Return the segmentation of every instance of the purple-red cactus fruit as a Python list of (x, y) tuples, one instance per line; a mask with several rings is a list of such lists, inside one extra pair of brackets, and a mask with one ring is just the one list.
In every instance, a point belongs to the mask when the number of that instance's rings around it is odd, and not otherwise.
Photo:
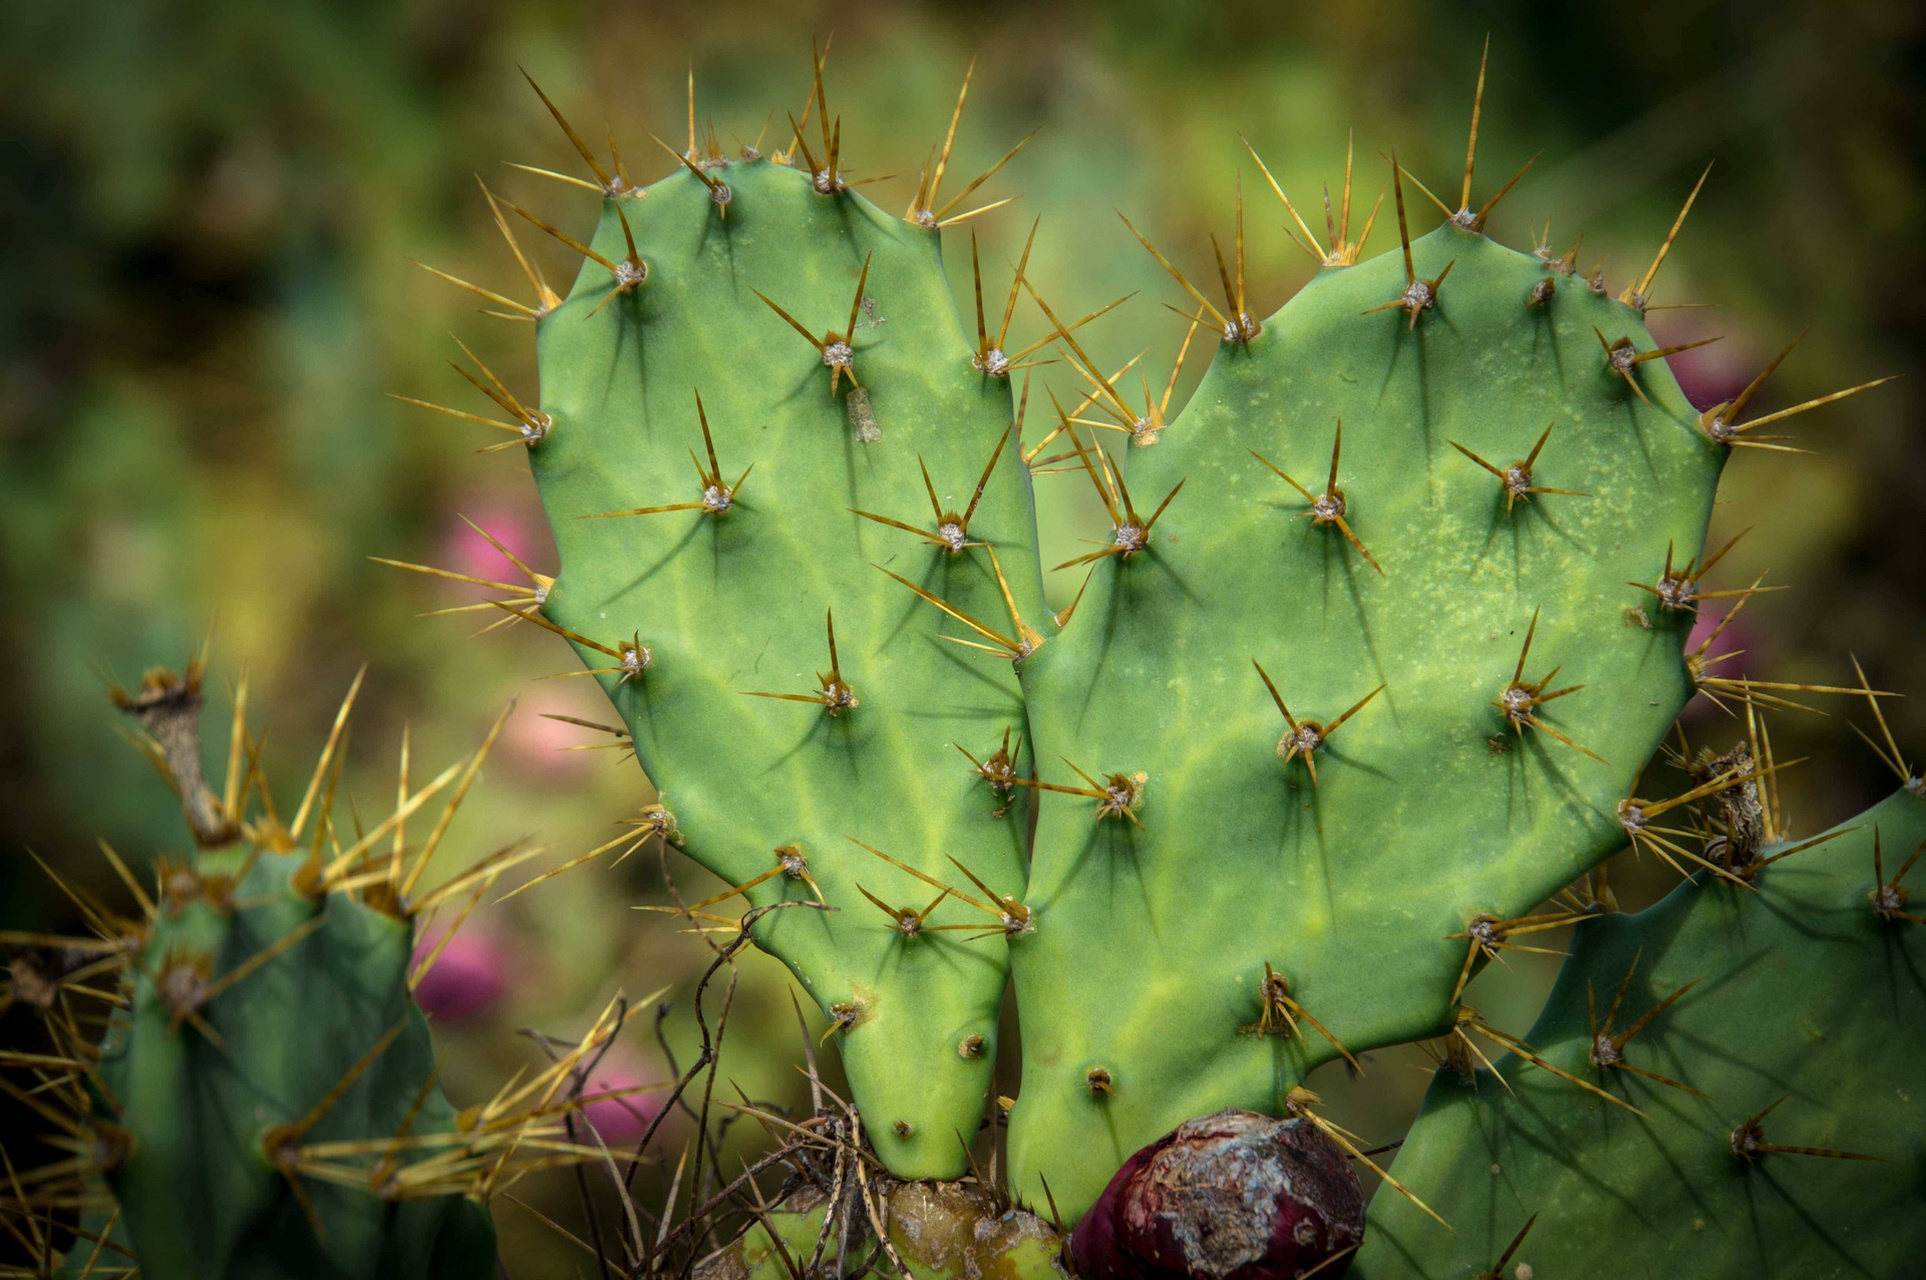
[(1070, 1252), (1080, 1280), (1292, 1280), (1317, 1267), (1320, 1278), (1341, 1276), (1363, 1235), (1365, 1206), (1358, 1179), (1338, 1146), (1308, 1120), (1276, 1118), (1230, 1108), (1187, 1123), (1129, 1158), (1072, 1233)]

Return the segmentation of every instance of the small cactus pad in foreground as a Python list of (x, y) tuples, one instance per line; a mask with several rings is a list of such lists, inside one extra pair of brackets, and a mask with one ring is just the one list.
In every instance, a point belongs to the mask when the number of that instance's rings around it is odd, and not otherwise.
[(204, 782), (199, 757), (200, 665), (181, 676), (157, 671), (121, 703), (149, 732), (149, 749), (178, 791), (198, 851), (183, 859), (160, 858), (151, 897), (128, 879), (147, 913), (127, 934), (128, 1007), (114, 1015), (97, 1051), (73, 1044), (93, 1106), (81, 1123), (118, 1206), (120, 1229), (148, 1278), (170, 1280), (265, 1274), (293, 1276), (469, 1277), (488, 1273), (495, 1240), (486, 1208), (470, 1197), (471, 1162), (449, 1161), (457, 1119), (440, 1088), (426, 1021), (410, 998), (415, 914), (489, 882), (516, 859), (511, 849), (449, 892), (416, 893), (418, 877), (447, 826), (444, 820), (426, 844), (406, 845), (406, 818), (439, 793), (464, 788), (479, 755), (410, 793), (405, 773), (398, 812), (355, 840), (332, 828), (330, 817), (352, 691), (296, 814), (282, 822), (262, 782), (239, 695), (225, 790), (217, 795)]
[[(153, 1280), (213, 1280), (257, 1276), (466, 1280), (494, 1275), (495, 1243), (488, 1198), (530, 1171), (605, 1157), (574, 1116), (586, 1103), (649, 1085), (585, 1095), (579, 1067), (650, 1001), (612, 1001), (577, 1044), (560, 1046), (545, 1069), (521, 1075), (484, 1104), (456, 1113), (443, 1094), (426, 1019), (411, 994), (499, 876), (540, 851), (518, 839), (450, 874), (426, 875), (507, 714), (477, 750), (426, 781), (411, 780), (408, 738), (404, 735), (394, 811), (351, 835), (334, 823), (347, 732), (361, 677), (351, 687), (297, 806), (286, 818), (275, 806), (246, 717), (247, 682), (237, 687), (224, 784), (217, 792), (203, 777), (199, 750), (202, 662), (180, 675), (158, 670), (116, 700), (146, 731), (135, 738), (179, 794), (195, 852), (157, 858), (149, 885), (102, 844), (139, 912), (126, 917), (62, 881), (93, 936), (4, 935), (15, 998), (39, 1013), (48, 1053), (0, 1052), (0, 1071), (34, 1070), (39, 1085), (29, 1093), (0, 1076), (0, 1086), (53, 1128), (72, 1158), (16, 1172), (9, 1210), (45, 1216), (80, 1209), (77, 1243), (57, 1262), (55, 1237), (37, 1229), (17, 1237), (38, 1252), (36, 1275), (93, 1276), (105, 1259), (130, 1258)], [(417, 925), (440, 915), (435, 944), (419, 943)], [(84, 1031), (97, 1019), (107, 1024), (97, 1045)]]

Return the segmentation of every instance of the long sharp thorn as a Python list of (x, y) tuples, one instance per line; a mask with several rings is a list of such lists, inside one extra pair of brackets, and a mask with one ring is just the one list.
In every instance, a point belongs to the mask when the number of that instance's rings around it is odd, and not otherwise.
[(1328, 738), (1338, 728), (1381, 693), (1386, 686), (1382, 684), (1369, 693), (1323, 728), (1322, 736)]
[(1229, 323), (1204, 295), (1197, 291), (1176, 267), (1158, 251), (1136, 227), (1119, 210), (1119, 216), (1130, 231), (1175, 280), (1192, 296), (1217, 323), (1220, 329), (1229, 328)]
[(1510, 180), (1479, 209), (1475, 216), (1477, 223), (1481, 226), (1490, 213), (1534, 164), (1541, 153), (1536, 153), (1526, 161)]
[(1390, 159), (1393, 176), (1393, 187), (1407, 286), (1416, 282), (1417, 278), (1415, 274), (1401, 181), (1401, 170), (1393, 150)]
[(1235, 247), (1236, 289), (1235, 304), (1240, 325), (1247, 311), (1245, 256), (1244, 215), (1240, 171), (1237, 177), (1236, 186)]
[(463, 770), (454, 790), (423, 847), (417, 854), (401, 890), (403, 897), (411, 895), (463, 802), (474, 779), (488, 755), (515, 706), (512, 700), (501, 711)]
[(1323, 260), (1336, 252), (1339, 246), (1333, 238), (1328, 248), (1321, 248), (1316, 238), (1268, 168), (1248, 139), (1239, 135), (1257, 166), (1303, 234), (1305, 242), (1301, 246), (1322, 264)]
[(1456, 441), (1448, 441), (1452, 446), (1469, 459), (1501, 480), (1505, 479), (1505, 472)]
[(1022, 253), (1016, 265), (1006, 306), (998, 331), (996, 346), (999, 350), (1004, 346), (1034, 242), (1040, 223), (1040, 214), (1033, 222)]
[(1210, 238), (1221, 283), (1226, 299), (1227, 307), (1233, 316), (1241, 317), (1241, 311), (1230, 274), (1221, 251), (1221, 246), (1213, 233)]
[(1525, 470), (1529, 472), (1533, 467), (1555, 424), (1549, 424), (1535, 444), (1524, 464)]
[(753, 292), (813, 346), (820, 352), (827, 346), (825, 342), (813, 334), (785, 310), (768, 297), (752, 287)]
[(987, 352), (989, 347), (984, 308), (981, 271), (977, 236), (973, 227), (970, 240), (971, 246), (971, 258), (978, 336), (979, 340), (978, 347), (979, 352)]
[(856, 323), (860, 313), (869, 269), (873, 253), (866, 253), (864, 261), (855, 290), (847, 328), (844, 335), (844, 341), (853, 345)]
[(1488, 33), (1484, 45), (1475, 93), (1463, 178), (1460, 205), (1460, 211), (1468, 210), (1472, 185), (1474, 164), (1481, 117), (1482, 103), (1489, 57), (1490, 38)]
[(295, 816), (288, 830), (290, 836), (298, 840), (310, 814), (341, 738), (367, 671), (365, 663), (357, 672), (339, 708), (324, 747)]
[(1737, 424), (1752, 398), (1804, 338), (1809, 330), (1800, 333), (1750, 381), (1737, 397), (1727, 405), (1713, 411), (1730, 423)]
[(1403, 176), (1410, 179), (1422, 194), (1434, 204), (1447, 219), (1454, 219), (1454, 211), (1434, 193), (1414, 174), (1407, 172)]
[(502, 198), (501, 203), (537, 227), (585, 257), (598, 263), (612, 274), (616, 273), (616, 264), (580, 241), (539, 218), (511, 201)]
[(1535, 629), (1540, 613), (1541, 606), (1534, 609), (1534, 614), (1515, 669), (1512, 683), (1517, 686), (1522, 680), (1522, 674), (1535, 634)]
[(1618, 300), (1627, 305), (1636, 305), (1649, 294), (1650, 287), (1671, 247), (1712, 168), (1712, 164), (1708, 163), (1681, 209), (1650, 266), (1635, 286), (1629, 284)]
[(1157, 407), (1157, 415), (1160, 419), (1167, 413), (1168, 407), (1188, 355), (1195, 334), (1202, 320), (1194, 317), (1190, 324), (1175, 361), (1172, 371)]
[(1179, 480), (1157, 507), (1150, 518), (1144, 525), (1144, 531), (1147, 536), (1163, 512), (1188, 480), (1186, 477)]
[(506, 166), (517, 170), (552, 179), (569, 185), (596, 192), (606, 197), (606, 190), (593, 182), (556, 171), (512, 161), (503, 161)]
[(435, 276), (477, 295), (500, 306), (506, 306), (528, 318), (534, 318), (540, 314), (537, 310), (520, 302), (479, 286), (413, 258), (405, 259)]
[(833, 176), (835, 165), (830, 128), (830, 116), (823, 84), (823, 71), (826, 53), (819, 51), (812, 35), (812, 53), (814, 68), (813, 93), (818, 109), (818, 121), (826, 161)]
[[(956, 196), (935, 212), (939, 226), (956, 222), (975, 213), (949, 217), (950, 212), (1019, 153), (1038, 133), (1041, 129), (1033, 131), (1016, 144), (988, 169), (969, 184)], [(985, 210), (1009, 203), (1006, 199), (990, 206), (986, 206)]]
[(970, 501), (963, 514), (961, 523), (966, 533), (969, 523), (991, 477), (1001, 453), (1008, 442), (1014, 430), (1014, 423), (1001, 436), (981, 476)]
[(524, 68), (518, 67), (573, 146), (595, 174), (605, 192), (613, 185), (610, 175), (605, 171), (582, 140), (555, 105)]
[(706, 412), (699, 391), (695, 389), (694, 396), (698, 410), (699, 422), (709, 463), (709, 474), (703, 478), (707, 480), (713, 477), (715, 483), (720, 484), (720, 470), (713, 444), (710, 428), (706, 418)]
[(1339, 216), (1335, 235), (1331, 243), (1331, 251), (1349, 250), (1348, 235), (1352, 195), (1354, 136), (1351, 131), (1347, 131), (1347, 150)]
[(1298, 725), (1281, 696), (1274, 683), (1262, 667), (1254, 658), (1252, 664), (1259, 674), (1278, 709), (1295, 735)]
[(911, 590), (926, 601), (985, 637), (995, 642), (1012, 655), (1021, 655), (1022, 647), (1018, 642), (995, 631), (940, 598), (884, 567), (872, 563), (872, 566)]
[(1639, 353), (1632, 358), (1634, 364), (1664, 358), (1722, 340), (1722, 335)]
[(1782, 420), (1821, 406), (1846, 398), (1895, 379), (1899, 375), (1889, 375), (1856, 386), (1813, 399), (1796, 406), (1776, 412), (1743, 425), (1740, 429), (1748, 431), (1759, 426)]
[(1279, 468), (1267, 458), (1253, 450), (1246, 449), (1252, 456), (1262, 464), (1289, 484), (1308, 502), (1315, 502), (1316, 498), (1306, 489), (1293, 478)]
[(973, 75), (976, 59), (973, 55), (968, 65), (938, 158), (933, 171), (924, 208), (933, 206), (940, 190), (940, 186), (949, 161), (954, 140)]
[(1368, 242), (1377, 217), (1381, 209), (1384, 191), (1381, 187), (1356, 243), (1347, 242), (1346, 255), (1353, 263)]

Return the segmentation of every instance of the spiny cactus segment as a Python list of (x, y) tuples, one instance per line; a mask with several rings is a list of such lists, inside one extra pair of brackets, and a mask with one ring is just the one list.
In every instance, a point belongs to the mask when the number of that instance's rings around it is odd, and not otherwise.
[[(575, 1072), (642, 1005), (610, 1004), (583, 1039), (485, 1104), (457, 1114), (443, 1095), (426, 1021), (411, 996), (488, 889), (541, 850), (519, 839), (430, 885), (427, 873), (507, 714), (474, 752), (422, 784), (412, 780), (409, 744), (404, 736), (394, 812), (364, 831), (343, 832), (333, 818), (349, 722), (362, 681), (355, 677), (293, 815), (277, 811), (247, 719), (247, 680), (236, 686), (224, 781), (217, 792), (204, 778), (199, 747), (204, 662), (197, 657), (181, 674), (158, 669), (114, 700), (145, 730), (135, 738), (180, 796), (194, 854), (159, 858), (146, 885), (109, 846), (101, 849), (139, 910), (123, 917), (75, 885), (60, 883), (93, 932), (83, 938), (7, 934), (13, 995), (40, 1011), (50, 1052), (0, 1052), (0, 1069), (34, 1073), (31, 1089), (0, 1076), (0, 1087), (50, 1125), (73, 1158), (16, 1174), (8, 1211), (26, 1215), (49, 1268), (55, 1239), (73, 1228), (58, 1215), (80, 1211), (79, 1241), (63, 1274), (114, 1274), (131, 1260), (157, 1280), (249, 1275), (476, 1276), (491, 1274), (495, 1250), (487, 1199), (526, 1171), (605, 1156), (572, 1119), (587, 1101)], [(424, 836), (410, 839), (409, 823), (438, 798), (445, 802)], [(417, 925), (442, 917), (435, 946), (417, 950)]]
[(1516, 1057), (1440, 1071), (1391, 1171), (1460, 1230), (1448, 1238), (1399, 1196), (1378, 1195), (1353, 1275), (1371, 1279), (1497, 1272), (1509, 1264), (1522, 1274), (1641, 1274), (1644, 1266), (1705, 1275), (1823, 1274), (1906, 1275), (1926, 1243), (1919, 1150), (1926, 1119), (1918, 1089), (1926, 1038), (1926, 933), (1906, 906), (1906, 875), (1926, 840), (1926, 803), (1904, 791), (1807, 844), (1767, 843), (1749, 888), (1702, 875), (1638, 915), (1611, 914), (1586, 922), (1529, 1039), (1544, 1060), (1625, 1104), (1615, 1108)]
[[(1676, 652), (1690, 619), (1680, 610), (1628, 626), (1639, 596), (1627, 583), (1659, 576), (1670, 549), (1700, 545), (1722, 457), (1660, 364), (1642, 366), (1638, 396), (1589, 347), (1601, 325), (1650, 350), (1639, 316), (1587, 290), (1528, 304), (1547, 265), (1453, 222), (1364, 266), (1328, 268), (1250, 336), (1227, 337), (1203, 383), (1156, 447), (1126, 454), (1133, 488), (1178, 495), (1152, 536), (1126, 544), (1127, 513), (1070, 629), (1021, 668), (1044, 780), (1058, 757), (1139, 781), (1118, 825), (1054, 790), (1044, 792), (1026, 897), (1039, 923), (1013, 954), (1025, 1018), (1025, 1085), (1012, 1119), (1012, 1169), (1031, 1198), (1044, 1174), (1069, 1213), (1088, 1205), (1104, 1175), (1081, 1155), (1098, 1146), (1115, 1163), (1213, 1102), (1266, 1110), (1313, 1066), (1339, 1055), (1452, 1026), (1468, 931), (1481, 921), (1516, 920), (1623, 844), (1613, 809), (1692, 691)], [(1261, 1017), (1279, 978), (1316, 1023), (1238, 1035)], [(1085, 469), (1106, 497), (1126, 482), (1094, 462)]]

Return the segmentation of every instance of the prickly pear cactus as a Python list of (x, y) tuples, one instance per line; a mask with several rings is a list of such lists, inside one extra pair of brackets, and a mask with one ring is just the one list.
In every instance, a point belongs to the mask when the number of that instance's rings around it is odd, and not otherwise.
[[(489, 1272), (495, 1246), (487, 1210), (461, 1194), (461, 1178), (427, 1155), (457, 1124), (439, 1087), (426, 1021), (409, 996), (415, 931), (401, 886), (409, 876), (386, 874), (403, 850), (400, 826), (433, 790), (405, 799), (401, 815), (343, 849), (327, 824), (334, 775), (326, 758), (294, 819), (241, 817), (257, 780), (232, 768), (225, 796), (215, 796), (202, 779), (198, 751), (199, 670), (180, 678), (157, 672), (122, 703), (150, 732), (183, 805), (198, 850), (186, 859), (164, 861), (128, 958), (129, 1006), (114, 1017), (96, 1054), (74, 1046), (92, 1096), (91, 1147), (117, 1203), (121, 1228), (145, 1275), (159, 1279), (244, 1275), (479, 1276)], [(238, 720), (235, 747), (253, 756)]]
[(132, 1010), (103, 1045), (99, 1069), (105, 1121), (126, 1136), (125, 1156), (107, 1176), (146, 1274), (157, 1278), (249, 1274), (409, 1276), (486, 1274), (494, 1245), (486, 1209), (455, 1191), (426, 1197), (408, 1183), (419, 1152), (401, 1136), (388, 1167), (371, 1169), (367, 1185), (341, 1185), (313, 1177), (308, 1150), (380, 1135), (444, 1135), (454, 1130), (454, 1112), (437, 1087), (427, 1024), (406, 996), (412, 927), (342, 895), (308, 896), (294, 887), (305, 857), (292, 853), (262, 853), (242, 880), (227, 882), (211, 872), (177, 871), (166, 883), (151, 937), (137, 959)]
[[(1694, 411), (1643, 319), (1665, 253), (1618, 296), (1542, 245), (1525, 254), (1492, 242), (1471, 199), (1477, 106), (1459, 207), (1414, 241), (1406, 196), (1422, 188), (1392, 159), (1387, 179), (1400, 244), (1368, 262), (1350, 236), (1350, 172), (1326, 247), (1297, 222), (1322, 270), (1272, 317), (1246, 308), (1241, 195), (1221, 310), (1159, 255), (1218, 342), (1209, 371), (1179, 416), (1125, 399), (1041, 297), (1034, 300), (1083, 399), (1025, 435), (1008, 379), (1023, 363), (978, 297), (975, 348), (960, 327), (938, 258), (940, 163), (900, 221), (851, 191), (816, 61), (815, 89), (787, 152), (729, 158), (691, 136), (676, 173), (644, 189), (568, 134), (597, 176), (601, 221), (587, 242), (524, 214), (586, 259), (566, 300), (531, 274), (541, 382), (539, 410), (480, 380), (527, 451), (561, 553), (559, 574), (498, 607), (567, 636), (608, 690), (663, 801), (645, 820), (733, 886), (686, 913), (725, 922), (756, 905), (755, 938), (785, 960), (830, 1019), (875, 1156), (898, 1178), (958, 1177), (987, 1092), (1000, 990), (1013, 975), (1024, 1029), (1022, 1087), (1009, 1121), (1009, 1181), (1020, 1201), (1075, 1221), (1129, 1156), (1190, 1119), (1232, 1107), (1306, 1118), (1358, 1156), (1300, 1083), (1320, 1063), (1439, 1034), (1512, 1048), (1582, 1105), (1619, 1103), (1465, 1007), (1465, 982), (1512, 937), (1610, 909), (1582, 893), (1556, 912), (1531, 913), (1631, 841), (1700, 876), (1684, 894), (1748, 894), (1782, 831), (1742, 802), (1775, 767), (1757, 747), (1696, 764), (1692, 791), (1653, 805), (1633, 795), (1653, 752), (1695, 692), (1754, 711), (1795, 705), (1770, 689), (1876, 693), (1733, 680), (1686, 637), (1710, 591), (1704, 535), (1723, 463), (1735, 447), (1779, 448), (1751, 431), (1863, 387), (1759, 418), (1744, 411), (1771, 367), (1732, 403)], [(1094, 486), (1112, 520), (1074, 604), (1057, 618), (1043, 611), (1028, 470), (1061, 465)]]
[[(1502, 1255), (1523, 1274), (1641, 1274), (1644, 1267), (1698, 1275), (1910, 1275), (1926, 1245), (1926, 1099), (1918, 1088), (1926, 1047), (1926, 939), (1908, 905), (1904, 875), (1926, 836), (1926, 801), (1903, 790), (1783, 863), (1762, 868), (1749, 891), (1712, 879), (1690, 880), (1648, 911), (1587, 921), (1529, 1040), (1540, 1056), (1638, 1108), (1616, 1107), (1514, 1057), (1499, 1060), (1496, 1071), (1441, 1071), (1390, 1172), (1459, 1229), (1449, 1236), (1400, 1195), (1379, 1193), (1353, 1275), (1372, 1279), (1484, 1275)], [(1765, 846), (1766, 858), (1797, 846)]]
[[(544, 1070), (520, 1074), (484, 1104), (456, 1113), (442, 1092), (426, 1020), (411, 995), (490, 887), (539, 850), (518, 839), (450, 874), (427, 873), (507, 714), (477, 750), (424, 782), (412, 781), (405, 736), (394, 811), (351, 838), (333, 824), (343, 745), (360, 680), (350, 689), (296, 810), (286, 818), (276, 809), (246, 717), (246, 681), (237, 688), (224, 787), (209, 787), (200, 762), (201, 661), (181, 675), (159, 670), (117, 701), (145, 730), (134, 737), (179, 794), (194, 852), (156, 859), (151, 883), (102, 845), (137, 912), (125, 915), (62, 880), (92, 936), (0, 933), (11, 974), (0, 1004), (23, 1003), (39, 1014), (40, 1048), (0, 1048), (0, 1090), (54, 1129), (47, 1141), (71, 1156), (24, 1170), (10, 1160), (4, 1214), (41, 1276), (113, 1274), (123, 1259), (157, 1280), (258, 1276), (486, 1277), (495, 1273), (495, 1243), (488, 1199), (529, 1171), (609, 1157), (576, 1116), (584, 1105), (651, 1086), (586, 1093), (586, 1066), (649, 1000), (613, 999), (577, 1044), (560, 1047)], [(418, 946), (417, 926), (439, 918), (436, 943)], [(32, 1072), (32, 1089), (14, 1083), (18, 1071)]]
[[(872, 1143), (899, 1175), (957, 1177), (986, 1102), (1007, 965), (999, 913), (959, 873), (959, 864), (1000, 895), (1022, 887), (1025, 811), (958, 750), (1013, 773), (1028, 771), (1023, 700), (1008, 659), (951, 642), (999, 646), (917, 596), (923, 591), (980, 620), (1014, 645), (1034, 645), (1043, 608), (1027, 476), (1015, 446), (1009, 380), (977, 372), (946, 287), (934, 230), (889, 216), (836, 181), (766, 159), (711, 160), (608, 202), (589, 250), (637, 276), (632, 286), (591, 258), (565, 302), (540, 322), (541, 412), (548, 428), (528, 453), (557, 540), (561, 567), (542, 609), (600, 673), (689, 853), (763, 905), (787, 899), (835, 908), (772, 911), (757, 923), (759, 943), (785, 960), (831, 1022)], [(920, 876), (964, 885), (927, 912), (942, 891)]]

